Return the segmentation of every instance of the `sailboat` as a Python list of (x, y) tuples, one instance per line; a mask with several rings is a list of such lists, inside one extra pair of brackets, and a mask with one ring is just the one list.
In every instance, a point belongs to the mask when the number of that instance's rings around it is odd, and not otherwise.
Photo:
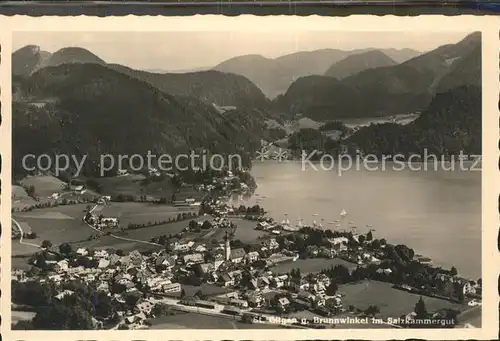
[(287, 215), (285, 212), (285, 218), (281, 221), (281, 225), (288, 226), (290, 223), (289, 218), (288, 220)]
[(341, 217), (345, 217), (347, 214), (347, 212), (345, 210), (344, 208), (340, 214)]
[(303, 227), (302, 220), (303, 219), (299, 219), (296, 225), (297, 227), (302, 228)]

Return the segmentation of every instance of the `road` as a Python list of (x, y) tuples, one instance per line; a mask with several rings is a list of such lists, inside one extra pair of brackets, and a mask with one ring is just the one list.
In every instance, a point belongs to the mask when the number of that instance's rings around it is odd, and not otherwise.
[[(164, 297), (164, 298), (155, 301), (170, 305), (176, 310), (192, 313), (214, 316), (224, 318), (233, 321), (235, 320), (235, 316), (229, 315), (222, 312), (224, 305), (215, 304), (215, 309), (204, 308), (195, 306), (188, 306), (180, 304), (178, 300)], [(309, 329), (308, 327), (289, 324), (286, 326), (299, 329)], [(261, 323), (270, 325), (274, 325), (278, 327), (284, 325), (268, 322), (259, 322)], [(273, 315), (259, 314), (268, 318), (277, 318)], [(246, 312), (250, 312), (250, 309), (239, 308), (242, 313)], [(235, 329), (237, 327), (234, 325)]]
[(20, 233), (20, 236), (19, 243), (23, 245), (27, 245), (41, 249), (41, 246), (37, 244), (25, 242), (23, 241), (24, 237), (24, 232), (19, 223), (13, 218), (11, 218), (11, 219), (14, 224), (18, 229)]
[(134, 242), (146, 244), (155, 246), (159, 246), (163, 247), (165, 246), (157, 243), (156, 243), (145, 241), (134, 239), (122, 237), (112, 234), (110, 234), (111, 237), (122, 240)]
[(471, 308), (465, 311), (458, 315), (457, 319), (459, 323), (460, 326), (463, 326), (467, 324), (472, 325), (472, 326), (477, 328), (481, 328), (482, 306), (480, 305)]

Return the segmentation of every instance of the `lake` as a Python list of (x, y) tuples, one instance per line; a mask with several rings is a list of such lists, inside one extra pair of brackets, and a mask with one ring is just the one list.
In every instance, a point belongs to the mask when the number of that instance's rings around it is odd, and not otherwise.
[(412, 171), (408, 169), (400, 171), (393, 170), (388, 166), (385, 171), (351, 170), (340, 175), (335, 171), (321, 170), (316, 171), (309, 167), (303, 171), (300, 162), (255, 162), (252, 172), (259, 186), (253, 197), (241, 203), (252, 205), (258, 203), (273, 217), (281, 221), (286, 215), (294, 226), (299, 218), (310, 225), (314, 219), (326, 228), (337, 229), (337, 224), (327, 224), (340, 218), (340, 213), (344, 208), (347, 213), (341, 227), (357, 226), (357, 232), (366, 233), (372, 227), (374, 238), (385, 238), (392, 244), (406, 244), (418, 253), (432, 258), (434, 264), (449, 268), (453, 265), (457, 267), (459, 274), (475, 280), (481, 276), (481, 171), (446, 171), (442, 170)]

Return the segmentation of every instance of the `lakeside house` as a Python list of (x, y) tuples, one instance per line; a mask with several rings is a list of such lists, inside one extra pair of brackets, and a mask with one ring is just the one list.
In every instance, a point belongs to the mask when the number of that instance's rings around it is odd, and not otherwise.
[(347, 250), (347, 246), (348, 240), (346, 237), (338, 237), (334, 238), (331, 238), (327, 239), (331, 246), (333, 250), (334, 250), (337, 252), (345, 251)]

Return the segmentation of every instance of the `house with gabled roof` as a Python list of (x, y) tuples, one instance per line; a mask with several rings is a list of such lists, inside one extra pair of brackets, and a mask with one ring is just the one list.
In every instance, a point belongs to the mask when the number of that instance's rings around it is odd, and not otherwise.
[(236, 263), (242, 263), (246, 255), (246, 251), (242, 248), (238, 248), (236, 249), (231, 250), (230, 257), (231, 262)]
[(197, 253), (193, 254), (183, 255), (183, 260), (184, 264), (192, 263), (193, 264), (199, 264), (204, 262), (204, 258), (202, 254), (200, 253)]
[(225, 286), (229, 286), (234, 285), (234, 279), (227, 273), (225, 273), (220, 276), (219, 275), (218, 281), (221, 285)]

